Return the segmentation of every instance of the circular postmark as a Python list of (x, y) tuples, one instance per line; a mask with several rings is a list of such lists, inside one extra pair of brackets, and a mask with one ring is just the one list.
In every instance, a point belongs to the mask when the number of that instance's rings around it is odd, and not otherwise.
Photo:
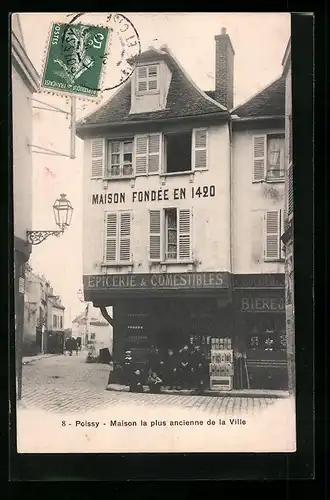
[(132, 22), (125, 16), (119, 13), (103, 14), (78, 13), (70, 16), (69, 22), (64, 24), (61, 36), (61, 44), (62, 60), (66, 68), (71, 91), (75, 92), (77, 85), (93, 95), (97, 95), (115, 89), (125, 83), (133, 73), (135, 65), (135, 59), (141, 52), (140, 38)]

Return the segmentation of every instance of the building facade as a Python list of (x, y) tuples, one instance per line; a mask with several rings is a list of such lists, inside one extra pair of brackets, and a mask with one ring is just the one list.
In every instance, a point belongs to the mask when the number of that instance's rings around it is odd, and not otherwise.
[(15, 325), (16, 335), (15, 339), (16, 351), (17, 375), (21, 374), (21, 348), (24, 323), (24, 290), (25, 264), (29, 259), (31, 251), (31, 245), (26, 242), (26, 231), (31, 229), (32, 217), (32, 156), (30, 147), (32, 136), (32, 103), (30, 99), (38, 87), (38, 75), (26, 53), (19, 16), (18, 14), (13, 14), (11, 39), (12, 47), (11, 53), (12, 57), (11, 65), (12, 73), (12, 110), (13, 132), (13, 194), (14, 240), (14, 278), (15, 300)]
[(22, 354), (26, 356), (42, 353), (47, 353), (56, 352), (60, 352), (63, 344), (64, 332), (64, 316), (65, 308), (62, 304), (59, 296), (55, 296), (53, 289), (45, 277), (34, 272), (28, 264), (26, 264), (24, 304), (24, 326), (23, 331)]
[(292, 87), (291, 64), (291, 39), (287, 46), (283, 60), (283, 72), (285, 79), (285, 177), (285, 214), (286, 214), (283, 234), (282, 239), (285, 246), (286, 286), (286, 325), (288, 349), (287, 348), (288, 359), (289, 391), (295, 393), (295, 332), (294, 309), (294, 246), (293, 185), (293, 150), (292, 127)]
[(62, 304), (59, 296), (54, 294), (54, 290), (50, 287), (48, 288), (47, 313), (47, 328), (45, 333), (44, 352), (49, 353), (62, 353), (64, 349), (65, 334), (64, 321), (65, 308)]
[[(284, 322), (284, 307), (282, 301), (284, 294), (284, 266), (279, 243), (284, 191), (281, 166), (284, 126), (284, 86), (280, 85), (279, 109), (266, 119), (249, 120), (257, 106), (250, 102), (232, 111), (234, 52), (227, 30), (223, 29), (215, 38), (216, 90), (205, 92), (198, 88), (167, 47), (149, 49), (138, 57), (133, 75), (108, 102), (77, 124), (77, 133), (84, 141), (84, 197), (83, 272), (85, 300), (91, 301), (113, 326), (113, 354), (115, 362), (122, 363), (126, 351), (130, 350), (136, 362), (145, 362), (150, 346), (178, 349), (187, 344), (209, 345), (212, 338), (230, 338), (238, 358), (243, 356), (250, 341), (246, 337), (255, 333), (249, 322), (256, 314), (247, 314), (246, 299), (252, 311), (260, 311), (259, 299), (272, 318), (274, 309)], [(244, 377), (235, 377), (236, 388), (250, 387), (250, 376), (245, 373)], [(254, 374), (253, 383), (257, 386), (271, 383)], [(277, 376), (271, 376), (273, 385), (282, 386), (286, 384)], [(270, 320), (270, 329), (278, 331), (282, 326)], [(274, 351), (275, 339), (269, 338), (269, 352)], [(268, 161), (270, 154), (268, 148), (277, 155), (273, 162)], [(262, 334), (260, 341), (266, 347), (268, 337)], [(104, 309), (113, 305), (112, 317)], [(258, 367), (265, 362), (263, 349)], [(258, 294), (259, 287), (270, 294)], [(270, 364), (277, 361), (268, 356)], [(270, 97), (277, 94), (273, 87)], [(264, 175), (261, 179), (261, 161)]]
[[(100, 349), (108, 348), (110, 353), (112, 353), (112, 342), (113, 338), (112, 331), (112, 327), (103, 317), (98, 308), (95, 308), (89, 303), (85, 311), (75, 318), (72, 323), (72, 335), (76, 338), (80, 337), (82, 342), (82, 346), (87, 346), (92, 343), (98, 353)], [(112, 309), (108, 312), (112, 315)]]

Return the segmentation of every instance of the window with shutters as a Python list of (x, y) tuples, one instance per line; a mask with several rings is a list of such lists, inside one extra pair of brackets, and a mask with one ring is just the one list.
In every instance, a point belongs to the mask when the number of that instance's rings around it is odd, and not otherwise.
[(192, 135), (191, 131), (183, 133), (177, 133), (169, 134), (164, 137), (165, 151), (165, 172), (168, 173), (191, 171), (192, 169), (191, 153), (192, 149)]
[(132, 219), (131, 212), (105, 212), (105, 226), (104, 257), (104, 263), (111, 265), (125, 264), (128, 265), (131, 261), (131, 241)]
[(281, 235), (283, 231), (283, 219), (281, 210), (272, 210), (265, 212), (264, 221), (264, 261), (278, 261), (283, 259), (283, 252), (282, 248)]
[(169, 208), (162, 210), (149, 210), (149, 260), (159, 262), (174, 262), (178, 263), (191, 261), (192, 256), (191, 253), (191, 209)]
[(111, 178), (125, 177), (133, 175), (133, 139), (129, 139), (124, 141), (108, 141), (107, 146), (107, 162), (106, 177)]
[(141, 175), (159, 173), (160, 169), (161, 161), (161, 155), (162, 135), (159, 133), (152, 133), (154, 134), (142, 135), (137, 135), (134, 142), (135, 146), (135, 175)]
[(159, 65), (151, 65), (141, 66), (136, 68), (136, 91), (138, 95), (141, 95), (151, 93), (155, 93), (159, 92)]
[(270, 134), (268, 135), (259, 135), (253, 137), (253, 181), (256, 182), (264, 181), (269, 182), (277, 182), (284, 181), (285, 172), (284, 157), (284, 134)]

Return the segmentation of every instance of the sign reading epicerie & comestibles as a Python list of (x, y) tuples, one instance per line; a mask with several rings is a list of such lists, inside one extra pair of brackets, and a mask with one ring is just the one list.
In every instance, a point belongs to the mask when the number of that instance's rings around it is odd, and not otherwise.
[(225, 288), (229, 288), (229, 274), (224, 272), (203, 272), (199, 273), (174, 273), (152, 274), (122, 274), (100, 275), (84, 275), (84, 288), (90, 290), (136, 289), (188, 289), (199, 288), (204, 289)]

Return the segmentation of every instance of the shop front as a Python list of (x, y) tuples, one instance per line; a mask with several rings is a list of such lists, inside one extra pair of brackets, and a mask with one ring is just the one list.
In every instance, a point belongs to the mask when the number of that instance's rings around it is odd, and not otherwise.
[(184, 357), (186, 348), (189, 357), (197, 346), (202, 354), (207, 372), (210, 360), (211, 344), (213, 338), (232, 338), (231, 293), (231, 277), (229, 273), (221, 272), (208, 272), (204, 273), (177, 273), (138, 275), (109, 275), (105, 277), (95, 276), (84, 277), (85, 300), (92, 300), (95, 307), (113, 306), (113, 359), (115, 368), (112, 378), (112, 383), (126, 383), (125, 363), (131, 363), (147, 376), (151, 353), (156, 351), (162, 364), (163, 376), (167, 369), (169, 350), (175, 354), (172, 363), (180, 364), (180, 356)]
[(285, 298), (284, 275), (243, 275), (234, 277), (234, 305), (236, 348), (237, 368), (236, 387), (242, 389), (254, 389), (287, 390), (288, 386), (287, 371), (287, 355), (285, 309)]

